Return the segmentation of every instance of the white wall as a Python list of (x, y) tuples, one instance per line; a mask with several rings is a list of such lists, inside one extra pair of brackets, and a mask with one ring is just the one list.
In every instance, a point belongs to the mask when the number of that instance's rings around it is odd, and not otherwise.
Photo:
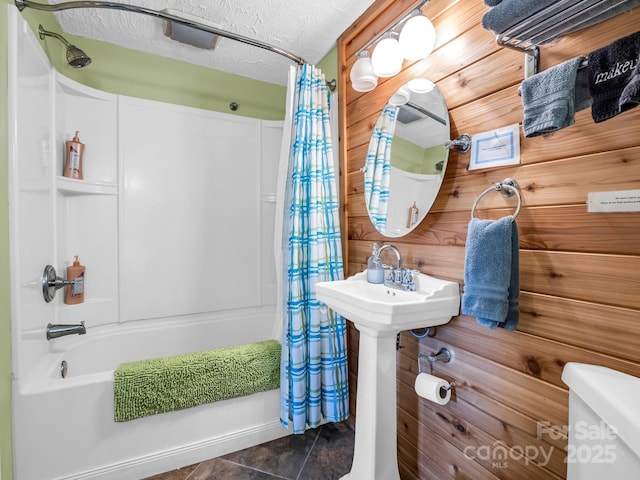
[(259, 120), (121, 97), (119, 105), (119, 135), (122, 172), (122, 231), (120, 249), (122, 264), (121, 298), (123, 303), (122, 320), (135, 320), (261, 306), (261, 207), (261, 149)]

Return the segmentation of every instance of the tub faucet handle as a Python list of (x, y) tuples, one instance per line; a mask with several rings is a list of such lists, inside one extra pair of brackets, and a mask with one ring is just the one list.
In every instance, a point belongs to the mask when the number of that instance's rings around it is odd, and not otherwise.
[(48, 264), (44, 269), (41, 281), (44, 300), (48, 303), (52, 301), (55, 297), (56, 291), (61, 288), (68, 285), (74, 285), (75, 281), (73, 280), (67, 280), (58, 276), (54, 267)]

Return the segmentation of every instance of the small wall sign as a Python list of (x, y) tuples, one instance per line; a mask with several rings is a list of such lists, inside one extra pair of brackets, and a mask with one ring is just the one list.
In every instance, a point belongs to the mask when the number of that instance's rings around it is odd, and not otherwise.
[(587, 202), (588, 212), (640, 212), (640, 190), (627, 190), (625, 191), (593, 192), (589, 193)]
[(470, 161), (469, 170), (510, 165), (515, 165), (520, 164), (519, 124), (516, 124), (506, 127), (478, 134), (472, 135), (471, 159)]

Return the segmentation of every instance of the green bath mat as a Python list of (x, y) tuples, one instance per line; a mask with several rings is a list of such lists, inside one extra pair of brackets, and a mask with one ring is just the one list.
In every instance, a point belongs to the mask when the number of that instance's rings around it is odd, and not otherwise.
[(202, 404), (279, 388), (281, 346), (275, 339), (260, 342), (168, 357), (121, 364), (114, 373), (114, 421), (120, 422), (164, 412), (192, 407)]

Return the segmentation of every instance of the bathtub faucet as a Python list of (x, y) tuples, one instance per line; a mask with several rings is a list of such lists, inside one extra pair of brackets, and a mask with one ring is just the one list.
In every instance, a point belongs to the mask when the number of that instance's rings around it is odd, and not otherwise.
[(86, 334), (86, 330), (85, 325), (83, 320), (80, 324), (54, 324), (48, 323), (46, 331), (46, 336), (47, 340), (51, 340), (51, 339), (74, 334), (82, 335)]

